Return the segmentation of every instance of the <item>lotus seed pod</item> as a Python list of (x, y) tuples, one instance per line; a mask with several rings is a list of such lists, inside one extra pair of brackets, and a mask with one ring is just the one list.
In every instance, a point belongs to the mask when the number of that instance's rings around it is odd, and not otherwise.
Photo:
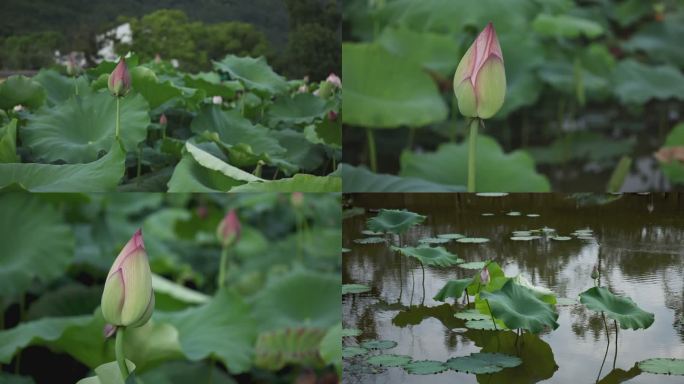
[(122, 97), (130, 91), (131, 87), (131, 76), (128, 70), (127, 66), (125, 62), (125, 58), (122, 57), (118, 64), (110, 75), (108, 81), (108, 88), (112, 94), (118, 97)]
[(460, 112), (465, 116), (486, 119), (491, 117), (499, 111), (503, 104), (506, 91), (506, 81), (503, 57), (499, 42), (491, 21), (485, 29), (481, 32), (462, 58), (458, 65), (454, 78), (454, 90)]
[(238, 241), (240, 236), (241, 230), (241, 225), (237, 216), (236, 210), (230, 210), (225, 216), (218, 226), (217, 231), (217, 236), (219, 240), (223, 247), (227, 247)]
[(487, 267), (484, 267), (480, 272), (480, 280), (483, 285), (485, 285), (489, 283), (490, 281), (490, 275), (488, 270)]
[(141, 230), (138, 230), (121, 251), (114, 262), (108, 274), (101, 301), (101, 308), (103, 316), (106, 322), (118, 327), (137, 327), (146, 323), (151, 316), (154, 306), (154, 294), (151, 281), (151, 272), (143, 241)]

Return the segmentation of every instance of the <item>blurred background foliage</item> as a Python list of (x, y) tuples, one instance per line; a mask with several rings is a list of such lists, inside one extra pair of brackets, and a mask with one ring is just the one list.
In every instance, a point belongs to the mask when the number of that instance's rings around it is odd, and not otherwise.
[(278, 71), (290, 77), (303, 77), (307, 74), (313, 80), (322, 80), (331, 72), (340, 73), (340, 3), (336, 0), (258, 0), (252, 1), (218, 0), (144, 0), (102, 1), (70, 0), (55, 2), (41, 0), (28, 2), (20, 0), (5, 0), (0, 5), (0, 67), (9, 70), (30, 70), (49, 66), (54, 63), (54, 52), (83, 52), (88, 64), (94, 65), (99, 47), (94, 38), (130, 21), (133, 38), (133, 45), (117, 44), (117, 53), (124, 54), (131, 48), (142, 55), (143, 60), (150, 60), (159, 54), (163, 59), (178, 59), (182, 69), (190, 71), (211, 69), (211, 60), (219, 60), (227, 54), (259, 56), (264, 54)]
[[(459, 165), (466, 148), (459, 144), (466, 133), (466, 122), (456, 108), (452, 87), (452, 77), (460, 58), (482, 28), (491, 20), (496, 28), (504, 56), (508, 89), (503, 109), (485, 124), (484, 153), (478, 152), (478, 174), (487, 173), (487, 181), (478, 185), (491, 191), (543, 191), (668, 190), (684, 183), (681, 151), (670, 149), (653, 156), (662, 147), (684, 147), (681, 135), (684, 107), (684, 51), (680, 48), (684, 30), (684, 4), (677, 0), (604, 0), (582, 1), (558, 0), (483, 0), (475, 2), (463, 0), (345, 0), (343, 14), (344, 135), (345, 155), (345, 190), (455, 190), (465, 185), (465, 163)], [(378, 172), (400, 176), (367, 174), (367, 170), (353, 166), (371, 163), (367, 135), (377, 143)], [(346, 183), (353, 178), (367, 184)], [(606, 184), (613, 174), (615, 178), (610, 187)]]
[[(264, 193), (239, 195), (126, 193), (118, 194), (38, 194), (0, 193), (0, 289), (0, 380), (21, 380), (2, 371), (22, 375), (25, 383), (73, 383), (101, 364), (114, 360), (112, 340), (106, 342), (102, 335), (103, 320), (99, 308), (104, 281), (113, 260), (137, 228), (141, 228), (153, 275), (156, 304), (152, 323), (126, 333), (128, 357), (137, 365), (136, 373), (143, 383), (171, 383), (188, 382), (212, 375), (215, 383), (257, 382), (292, 382), (301, 376), (334, 383), (337, 379), (333, 366), (340, 366), (334, 352), (340, 348), (339, 326), (341, 221), (340, 195), (334, 194), (304, 194), (300, 206), (291, 194)], [(230, 250), (225, 290), (218, 292), (216, 282), (221, 249), (215, 230), (228, 209), (235, 209), (242, 224), (242, 236)]]

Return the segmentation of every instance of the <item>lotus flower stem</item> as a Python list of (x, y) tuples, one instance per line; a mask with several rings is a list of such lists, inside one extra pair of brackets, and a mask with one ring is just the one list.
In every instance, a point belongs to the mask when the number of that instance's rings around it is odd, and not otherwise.
[(491, 308), (487, 299), (485, 299), (485, 304), (486, 302), (489, 312), (490, 310), (490, 315), (492, 319), (493, 324), (495, 331), (498, 331), (493, 314), (491, 310)]
[(220, 262), (219, 272), (217, 284), (219, 289), (220, 289), (224, 286), (225, 280), (225, 273), (227, 265), (228, 253), (228, 246), (222, 247)]
[(116, 115), (115, 132), (115, 136), (117, 140), (119, 139), (120, 125), (120, 98), (116, 96)]
[(480, 120), (476, 118), (473, 118), (470, 123), (469, 135), (468, 140), (469, 140), (468, 159), (468, 171), (467, 188), (468, 192), (476, 192), (476, 147), (478, 131), (478, 127), (480, 123)]
[(421, 304), (423, 304), (425, 299), (425, 271), (424, 266), (422, 262), (420, 262), (420, 263), (422, 270), (423, 279), (422, 279), (423, 297)]
[(377, 172), (377, 158), (375, 140), (373, 131), (369, 128), (366, 129), (368, 143), (368, 147), (370, 164), (371, 169), (373, 172)]
[(615, 329), (616, 333), (615, 340), (615, 352), (613, 364), (613, 369), (615, 369), (616, 361), (617, 357), (618, 341), (618, 325), (616, 320), (614, 320)]
[(125, 327), (118, 327), (116, 333), (115, 350), (116, 358), (122, 377), (124, 380), (128, 377), (129, 373), (126, 363), (123, 348), (123, 340)]

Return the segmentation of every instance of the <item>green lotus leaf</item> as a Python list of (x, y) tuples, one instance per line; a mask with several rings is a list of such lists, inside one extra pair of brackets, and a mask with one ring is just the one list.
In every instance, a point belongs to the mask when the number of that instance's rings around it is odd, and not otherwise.
[[(68, 163), (85, 163), (95, 161), (100, 153), (111, 148), (115, 141), (116, 98), (105, 92), (85, 97), (78, 96), (50, 109), (42, 109), (29, 119), (29, 123), (21, 131), (22, 140), (33, 152), (34, 156), (47, 162), (64, 161)], [(126, 151), (136, 151), (138, 143), (145, 139), (150, 121), (147, 102), (138, 94), (121, 99), (121, 126), (120, 137)]]
[(466, 237), (465, 236), (460, 234), (455, 233), (451, 233), (449, 234), (441, 234), (437, 235), (437, 237), (443, 239), (456, 240), (462, 238)]
[[(684, 185), (684, 163), (675, 160), (668, 162), (660, 162), (660, 167), (663, 172), (669, 181), (672, 183), (680, 185)], [(684, 147), (684, 123), (679, 123), (672, 129), (666, 138), (663, 148), (676, 147)]]
[(481, 299), (487, 300), (495, 318), (501, 319), (508, 328), (515, 329), (524, 329), (536, 334), (541, 332), (547, 327), (554, 329), (558, 327), (556, 321), (558, 314), (554, 311), (553, 306), (541, 300), (535, 296), (534, 292), (527, 288), (521, 286), (509, 279), (499, 291), (491, 292), (484, 291), (480, 293)]
[(429, 238), (422, 238), (417, 241), (421, 244), (445, 244), (451, 241), (450, 239), (444, 238), (438, 238), (431, 237)]
[(381, 209), (377, 216), (368, 220), (367, 225), (370, 230), (378, 232), (387, 232), (399, 234), (404, 232), (413, 226), (423, 222), (427, 217), (416, 213), (404, 210), (391, 210)]
[(195, 75), (192, 74), (184, 76), (183, 81), (186, 87), (197, 89), (204, 91), (207, 97), (220, 96), (225, 100), (229, 100), (234, 99), (238, 91), (242, 91), (245, 89), (239, 81), (231, 81), (221, 82), (220, 77), (217, 73), (213, 72), (208, 73), (203, 73)]
[[(680, 68), (684, 65), (684, 53), (679, 49), (681, 37), (684, 32), (682, 12), (665, 12), (663, 20), (654, 20), (645, 24), (637, 29), (622, 46), (627, 52), (644, 52), (649, 59), (670, 64)], [(653, 14), (653, 8), (642, 2), (636, 1), (620, 3), (640, 6), (645, 14)]]
[(344, 43), (342, 47), (342, 76), (345, 80), (343, 91), (343, 120), (345, 124), (374, 128), (394, 128), (402, 126), (419, 127), (446, 120), (448, 109), (435, 83), (419, 65), (409, 60), (404, 60), (385, 51), (381, 46), (373, 44)]
[(0, 331), (0, 363), (7, 364), (11, 362), (13, 356), (18, 350), (30, 345), (37, 343), (42, 343), (55, 340), (61, 337), (63, 333), (67, 328), (86, 324), (91, 321), (92, 315), (85, 316), (56, 318), (44, 318), (39, 320), (22, 323), (13, 328)]
[(100, 304), (103, 286), (87, 286), (79, 284), (67, 284), (42, 294), (37, 300), (32, 303), (26, 314), (27, 319), (32, 320), (48, 317), (64, 317), (86, 315), (91, 314)]
[(0, 193), (0, 204), (3, 208), (0, 224), (0, 280), (0, 290), (2, 294), (0, 301), (0, 310), (4, 308), (38, 281), (44, 284), (62, 276), (72, 260), (75, 246), (74, 234), (69, 226), (64, 223), (61, 214), (52, 206), (35, 195), (20, 193)]
[(214, 296), (210, 302), (198, 307), (189, 308), (183, 311), (158, 314), (155, 318), (159, 321), (168, 323), (177, 329), (179, 344), (184, 355), (191, 361), (196, 361), (204, 359), (210, 356), (214, 356), (224, 363), (230, 373), (241, 373), (250, 370), (254, 352), (254, 347), (257, 335), (255, 322), (250, 314), (250, 306), (241, 299), (238, 295), (227, 290), (221, 290)]
[(89, 377), (80, 380), (75, 384), (128, 384), (129, 382), (136, 383), (134, 372), (137, 366), (134, 363), (127, 359), (126, 360), (126, 365), (131, 375), (124, 381), (117, 361), (113, 361), (108, 363), (103, 364), (94, 369), (96, 376)]
[(550, 238), (553, 240), (558, 241), (567, 241), (572, 239), (571, 237), (565, 236), (555, 236)]
[(413, 359), (409, 356), (404, 355), (388, 354), (381, 354), (368, 357), (365, 361), (369, 364), (377, 366), (390, 367), (397, 367), (402, 366), (410, 362)]
[(369, 352), (368, 351), (368, 350), (362, 347), (352, 346), (347, 346), (342, 349), (342, 353), (344, 358), (349, 358), (364, 355)]
[(55, 165), (34, 163), (28, 164), (12, 163), (0, 164), (0, 189), (21, 189), (36, 192), (104, 192), (114, 189), (123, 177), (125, 169), (125, 154), (119, 143), (114, 143), (109, 153), (93, 163)]
[(440, 301), (446, 301), (447, 298), (452, 298), (456, 300), (463, 296), (463, 293), (468, 286), (472, 283), (473, 279), (471, 278), (463, 279), (449, 280), (440, 290), (433, 298), (433, 300)]
[(270, 164), (270, 157), (275, 155), (284, 154), (286, 149), (279, 145), (278, 141), (271, 135), (269, 129), (259, 125), (255, 125), (241, 116), (238, 110), (224, 111), (217, 105), (210, 105), (204, 107), (193, 120), (191, 124), (192, 131), (199, 134), (207, 132), (218, 134), (218, 144), (223, 144), (227, 152), (231, 164), (241, 167), (255, 165), (260, 159)]
[(154, 71), (144, 66), (138, 66), (130, 70), (132, 81), (132, 88), (143, 96), (147, 101), (151, 110), (155, 109), (171, 99), (182, 96), (182, 90), (169, 81), (160, 81)]
[(260, 93), (273, 95), (286, 91), (288, 87), (287, 81), (282, 77), (273, 71), (264, 58), (240, 57), (233, 55), (229, 55), (219, 62), (214, 62), (214, 67), (219, 71), (228, 73), (232, 79), (238, 80), (244, 85), (246, 89)]
[(684, 100), (684, 75), (678, 70), (670, 66), (650, 66), (636, 61), (632, 59), (626, 59), (619, 62), (612, 75), (613, 89), (614, 93), (620, 100), (623, 104), (644, 104), (652, 99), (665, 100), (672, 98), (680, 100)]
[(33, 378), (28, 376), (13, 375), (9, 373), (4, 372), (0, 372), (0, 383), (7, 384), (36, 384)]
[(462, 237), (457, 239), (456, 238), (456, 242), (461, 243), (468, 243), (479, 244), (489, 242), (489, 239), (485, 238), (474, 238), (466, 237)]
[(271, 136), (278, 141), (279, 145), (285, 149), (284, 153), (271, 156), (272, 164), (279, 167), (287, 176), (295, 172), (312, 172), (323, 166), (326, 159), (326, 149), (324, 145), (313, 144), (305, 137), (304, 133), (289, 128), (270, 132)]
[(425, 31), (416, 31), (403, 26), (387, 26), (378, 39), (378, 43), (390, 53), (407, 60), (415, 62), (425, 69), (431, 70), (445, 77), (452, 75), (456, 68), (462, 52), (459, 52), (458, 43), (453, 37), (440, 33), (433, 33)]
[(449, 252), (443, 247), (401, 247), (403, 248), (396, 247), (392, 247), (392, 249), (399, 252), (405, 256), (412, 257), (418, 260), (424, 265), (443, 267), (453, 266), (464, 261), (455, 255)]
[(307, 140), (314, 144), (321, 144), (326, 145), (332, 148), (338, 149), (342, 149), (342, 120), (338, 118), (334, 120), (328, 119), (324, 119), (311, 125), (306, 126), (303, 131), (303, 133)]
[(343, 284), (342, 287), (342, 295), (348, 294), (352, 294), (363, 293), (370, 291), (371, 288), (369, 286), (361, 284)]
[(640, 328), (647, 329), (654, 323), (654, 314), (643, 310), (636, 305), (629, 297), (618, 296), (611, 293), (607, 288), (601, 287), (593, 287), (580, 294), (580, 302), (585, 305), (588, 309), (599, 312), (604, 312), (607, 317), (617, 321), (622, 329), (631, 329), (635, 330)]
[(500, 353), (472, 353), (468, 356), (455, 357), (448, 359), (445, 365), (449, 368), (457, 371), (478, 374), (493, 373), (498, 372), (506, 368), (511, 368), (522, 364), (522, 360), (518, 357)]
[(361, 342), (361, 347), (365, 348), (366, 349), (373, 349), (382, 350), (389, 349), (393, 348), (397, 346), (397, 343), (395, 341), (387, 340), (370, 340), (362, 343)]
[(17, 105), (22, 105), (34, 109), (38, 108), (44, 103), (46, 96), (45, 91), (38, 82), (24, 76), (10, 76), (0, 84), (0, 109), (7, 110)]
[[(152, 284), (155, 294), (156, 307), (159, 308), (159, 303), (162, 301), (168, 302), (172, 300), (182, 305), (196, 305), (206, 303), (210, 301), (211, 297), (199, 292), (178, 284), (154, 273), (152, 275)], [(147, 235), (150, 231), (146, 231), (146, 243), (149, 243)], [(162, 296), (166, 297), (163, 299), (160, 297)]]
[[(508, 154), (504, 153), (499, 144), (491, 137), (479, 135), (477, 139), (476, 170), (476, 189), (481, 192), (494, 192), (498, 191), (515, 192), (546, 192), (550, 191), (550, 185), (546, 177), (536, 172), (533, 159), (524, 151), (515, 151)], [(408, 151), (403, 152), (400, 159), (401, 167), (400, 176), (420, 178), (432, 182), (447, 185), (464, 186), (467, 180), (467, 166), (468, 146), (466, 142), (458, 144), (443, 144), (434, 152), (416, 153)], [(517, 175), (513, 179), (510, 175)]]
[(374, 244), (385, 243), (387, 240), (383, 237), (366, 237), (368, 238), (357, 239), (353, 240), (354, 243), (361, 244)]
[(261, 331), (274, 330), (284, 328), (299, 327), (303, 325), (323, 329), (327, 329), (341, 321), (340, 304), (341, 289), (339, 276), (307, 271), (294, 271), (267, 285), (253, 299), (253, 314)]
[(590, 20), (569, 15), (559, 15), (539, 14), (532, 23), (532, 28), (538, 33), (543, 36), (547, 36), (568, 37), (573, 38), (583, 35), (589, 38), (595, 38), (604, 33), (601, 24)]
[(269, 106), (267, 113), (273, 125), (280, 123), (295, 124), (306, 124), (311, 123), (315, 120), (324, 118), (332, 106), (322, 98), (306, 92), (303, 93), (297, 93), (293, 96), (285, 94), (276, 99), (273, 104)]
[(450, 186), (434, 183), (417, 178), (404, 178), (393, 175), (385, 174), (377, 174), (370, 171), (364, 167), (356, 167), (346, 164), (342, 164), (342, 173), (344, 181), (343, 186), (344, 193), (367, 192), (461, 192), (465, 191), (465, 187)]
[[(467, 269), (476, 269), (481, 270), (486, 267), (489, 273), (490, 278), (490, 282), (485, 285), (481, 284), (481, 276), (479, 272), (475, 274), (472, 279), (472, 283), (467, 288), (468, 295), (477, 295), (480, 291), (484, 290), (491, 292), (498, 290), (509, 280), (505, 275), (501, 267), (495, 262), (471, 262)], [(478, 308), (482, 313), (489, 314), (489, 310), (483, 311), (482, 309)]]
[[(278, 371), (288, 364), (321, 367), (323, 363), (319, 355), (319, 345), (325, 334), (321, 329), (311, 328), (299, 327), (301, 328), (289, 328), (263, 332), (259, 334), (256, 344), (255, 360), (254, 363), (257, 367), (275, 371)], [(340, 338), (336, 341), (340, 344)]]
[(643, 371), (650, 373), (658, 374), (677, 375), (684, 375), (684, 359), (670, 358), (653, 358), (645, 360), (638, 362), (638, 367)]
[(236, 384), (237, 382), (222, 369), (209, 361), (196, 362), (180, 361), (172, 361), (163, 364), (150, 370), (148, 370), (138, 376), (143, 383), (167, 384), (186, 383), (197, 381), (201, 377), (211, 377), (212, 384)]
[(487, 330), (503, 330), (508, 329), (500, 320), (496, 320), (496, 324), (492, 321), (491, 317), (484, 318), (486, 319), (481, 319), (469, 320), (465, 322), (465, 327), (470, 329)]
[(423, 375), (430, 374), (434, 374), (442, 372), (448, 369), (443, 362), (431, 360), (422, 360), (418, 361), (412, 361), (402, 366), (407, 373), (412, 374)]
[(362, 332), (360, 329), (356, 328), (345, 328), (343, 329), (342, 330), (342, 337), (354, 337), (359, 336), (363, 333)]
[(342, 348), (341, 341), (343, 334), (342, 324), (339, 323), (328, 330), (320, 343), (319, 350), (319, 354), (324, 363), (330, 365), (334, 365), (336, 368), (338, 373), (338, 377), (341, 377), (342, 373)]
[(542, 237), (540, 236), (512, 236), (510, 239), (514, 241), (529, 241), (542, 239)]
[(232, 188), (229, 192), (233, 193), (260, 192), (295, 192), (312, 193), (335, 192), (340, 192), (342, 188), (342, 178), (335, 176), (318, 176), (307, 174), (297, 174), (292, 177), (275, 180), (269, 180), (262, 182), (252, 182)]
[(557, 303), (556, 296), (554, 292), (547, 288), (533, 285), (530, 281), (520, 274), (519, 274), (511, 279), (516, 284), (523, 287), (527, 288), (533, 292), (540, 300), (549, 304), (554, 305)]
[(482, 261), (477, 261), (473, 262), (470, 262), (459, 264), (458, 267), (466, 269), (479, 270), (480, 270), (485, 267), (487, 263)]
[(48, 69), (43, 69), (35, 76), (32, 79), (40, 84), (46, 90), (48, 105), (53, 106), (64, 102), (78, 93), (81, 96), (88, 96), (92, 95), (93, 91), (88, 80), (85, 76), (74, 78), (64, 76), (54, 70)]
[(17, 120), (13, 118), (7, 125), (0, 127), (0, 163), (16, 163), (20, 162), (20, 158), (17, 154), (16, 149), (16, 134)]

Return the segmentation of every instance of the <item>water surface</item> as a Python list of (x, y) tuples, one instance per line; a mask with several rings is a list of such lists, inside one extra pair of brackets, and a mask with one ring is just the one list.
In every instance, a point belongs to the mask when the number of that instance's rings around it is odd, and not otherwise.
[[(385, 353), (410, 355), (415, 360), (445, 360), (479, 351), (515, 353), (512, 332), (502, 333), (464, 329), (464, 322), (452, 316), (464, 307), (450, 299), (447, 304), (432, 299), (447, 280), (472, 276), (473, 272), (456, 267), (442, 268), (425, 267), (424, 289), (421, 266), (391, 250), (389, 244), (356, 244), (353, 240), (365, 237), (361, 232), (378, 208), (407, 209), (427, 216), (425, 222), (402, 235), (388, 238), (392, 245), (417, 246), (419, 239), (449, 233), (491, 239), (485, 244), (446, 243), (445, 248), (466, 261), (497, 260), (508, 276), (521, 274), (536, 285), (549, 288), (560, 297), (574, 298), (593, 284), (590, 277), (592, 266), (601, 260), (601, 284), (617, 294), (630, 296), (642, 309), (655, 314), (655, 323), (646, 330), (620, 330), (617, 342), (617, 358), (612, 322), (609, 349), (600, 376), (604, 383), (618, 382), (610, 379), (633, 377), (628, 383), (683, 383), (684, 377), (640, 373), (634, 363), (652, 357), (684, 357), (684, 326), (681, 319), (684, 312), (684, 195), (673, 194), (627, 195), (620, 197), (586, 196), (574, 197), (550, 194), (515, 194), (496, 198), (462, 194), (349, 194), (353, 206), (365, 208), (367, 213), (345, 219), (343, 226), (343, 246), (351, 250), (343, 256), (343, 283), (361, 283), (371, 287), (371, 292), (343, 296), (343, 327), (361, 329), (361, 336), (345, 338), (344, 345), (353, 345), (370, 339), (393, 340), (399, 344)], [(353, 360), (345, 360), (344, 382), (352, 383), (595, 383), (606, 352), (607, 339), (600, 315), (579, 305), (557, 307), (560, 327), (552, 332), (525, 336), (525, 344), (518, 349), (524, 365), (492, 375), (472, 375), (449, 370), (435, 375), (409, 375), (401, 368), (389, 368), (377, 374), (365, 373)], [(512, 231), (542, 228), (554, 228), (559, 235), (568, 235), (578, 229), (592, 229), (594, 239), (512, 241)], [(521, 216), (508, 216), (508, 212), (519, 212)]]

